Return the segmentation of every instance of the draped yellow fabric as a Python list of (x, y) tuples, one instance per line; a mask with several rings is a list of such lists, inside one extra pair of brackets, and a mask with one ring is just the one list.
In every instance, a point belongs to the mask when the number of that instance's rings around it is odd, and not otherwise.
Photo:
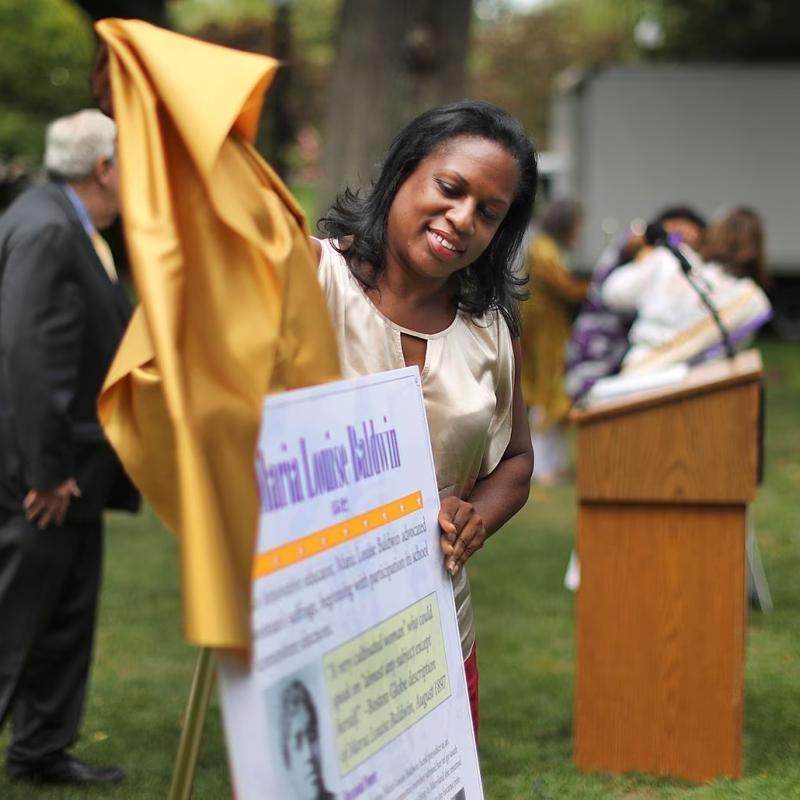
[(113, 104), (119, 130), (118, 152), (125, 235), (140, 302), (109, 373), (99, 404), (101, 423), (129, 473), (157, 513), (180, 538), (185, 636), (197, 645), (245, 649), (249, 644), (250, 575), (259, 506), (253, 463), (264, 394), (339, 377), (335, 340), (320, 290), (304, 217), (296, 201), (252, 146), (263, 95), (277, 67), (275, 60), (203, 43), (140, 22), (109, 19), (99, 22), (96, 30), (109, 46)]

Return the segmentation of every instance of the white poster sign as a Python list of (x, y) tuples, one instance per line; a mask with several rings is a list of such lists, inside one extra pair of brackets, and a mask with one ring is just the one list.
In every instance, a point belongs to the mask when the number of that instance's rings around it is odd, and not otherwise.
[(273, 396), (266, 400), (256, 464), (262, 508), (253, 579), (253, 657), (250, 669), (231, 659), (219, 659), (223, 712), (237, 800), (357, 800), (478, 800), (483, 797), (451, 586), (439, 547), (438, 497), (418, 371), (410, 368)]

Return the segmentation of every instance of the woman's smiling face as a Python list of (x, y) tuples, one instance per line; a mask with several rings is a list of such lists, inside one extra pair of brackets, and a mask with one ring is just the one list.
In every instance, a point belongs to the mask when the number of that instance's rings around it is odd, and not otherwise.
[(488, 246), (513, 202), (520, 181), (520, 172), (517, 162), (501, 144), (480, 137), (463, 135), (447, 140), (425, 157), (400, 187), (389, 211), (387, 237), (387, 269), (399, 268), (422, 277), (443, 281), (475, 261)]

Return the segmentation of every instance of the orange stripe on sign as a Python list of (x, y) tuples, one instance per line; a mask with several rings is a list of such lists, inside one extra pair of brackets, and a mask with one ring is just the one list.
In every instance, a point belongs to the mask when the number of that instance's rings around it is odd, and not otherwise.
[(388, 503), (276, 548), (261, 553), (256, 556), (253, 567), (253, 579), (258, 579), (331, 549), (345, 542), (364, 535), (384, 525), (421, 509), (422, 505), (422, 493), (418, 491)]

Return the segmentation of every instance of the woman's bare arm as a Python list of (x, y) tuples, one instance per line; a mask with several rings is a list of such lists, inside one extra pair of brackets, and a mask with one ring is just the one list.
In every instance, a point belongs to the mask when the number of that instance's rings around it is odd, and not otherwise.
[(519, 340), (515, 338), (512, 343), (515, 363), (512, 408), (512, 429), (510, 441), (500, 462), (489, 475), (478, 481), (467, 500), (451, 497), (443, 499), (439, 515), (439, 523), (442, 530), (441, 544), (448, 570), (454, 574), (483, 544), (495, 532), (523, 506), (528, 498), (533, 467), (533, 453), (525, 407), (522, 396), (519, 371), (521, 352)]

